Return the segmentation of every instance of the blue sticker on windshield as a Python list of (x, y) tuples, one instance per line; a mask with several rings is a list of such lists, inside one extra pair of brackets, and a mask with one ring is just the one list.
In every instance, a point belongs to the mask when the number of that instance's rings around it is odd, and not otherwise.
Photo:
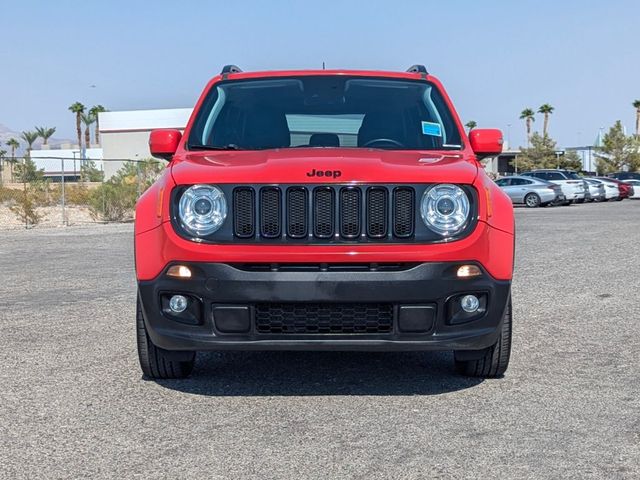
[(433, 136), (442, 137), (442, 128), (440, 124), (426, 121), (422, 121), (422, 134), (427, 135)]

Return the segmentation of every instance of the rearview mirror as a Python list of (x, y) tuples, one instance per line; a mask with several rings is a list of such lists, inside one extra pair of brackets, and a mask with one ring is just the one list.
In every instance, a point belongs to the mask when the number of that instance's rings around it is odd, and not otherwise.
[(498, 129), (472, 129), (469, 133), (469, 138), (471, 147), (476, 155), (478, 159), (495, 156), (502, 152), (503, 144), (503, 139), (502, 132)]
[(170, 161), (176, 151), (182, 136), (181, 131), (174, 129), (158, 129), (151, 132), (149, 140), (149, 148), (152, 156), (164, 159)]

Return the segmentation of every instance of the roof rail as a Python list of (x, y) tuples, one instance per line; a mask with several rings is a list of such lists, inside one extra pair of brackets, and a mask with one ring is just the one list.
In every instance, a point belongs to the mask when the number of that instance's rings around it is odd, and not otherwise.
[(408, 70), (407, 68), (407, 72), (412, 73), (419, 73), (425, 76), (428, 74), (427, 70), (425, 66), (420, 64), (414, 64), (416, 65), (412, 65)]
[(243, 71), (237, 66), (235, 65), (225, 65), (222, 70), (221, 73), (226, 79), (227, 74), (240, 73)]

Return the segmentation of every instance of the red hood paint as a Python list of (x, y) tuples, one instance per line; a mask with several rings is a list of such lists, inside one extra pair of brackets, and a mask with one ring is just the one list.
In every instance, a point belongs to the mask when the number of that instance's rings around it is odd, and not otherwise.
[[(296, 148), (255, 151), (225, 151), (187, 152), (175, 157), (171, 165), (173, 178), (178, 185), (202, 183), (231, 183), (244, 184), (295, 183), (445, 183), (472, 184), (477, 175), (478, 165), (474, 158), (464, 152), (402, 151), (347, 148)], [(311, 175), (315, 171), (324, 175)], [(329, 177), (323, 172), (331, 172)]]

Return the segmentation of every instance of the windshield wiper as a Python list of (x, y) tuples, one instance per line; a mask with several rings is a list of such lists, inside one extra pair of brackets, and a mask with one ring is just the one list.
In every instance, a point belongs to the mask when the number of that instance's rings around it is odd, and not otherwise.
[(242, 150), (242, 148), (235, 144), (229, 144), (221, 146), (216, 146), (197, 144), (189, 144), (189, 149), (192, 150)]

